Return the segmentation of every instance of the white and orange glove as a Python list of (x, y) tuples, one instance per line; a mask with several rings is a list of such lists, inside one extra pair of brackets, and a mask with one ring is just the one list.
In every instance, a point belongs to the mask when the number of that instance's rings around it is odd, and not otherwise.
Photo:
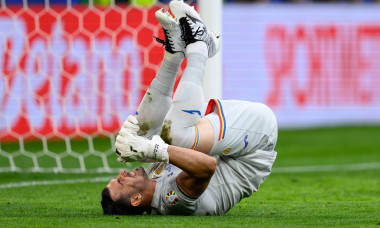
[(116, 138), (116, 142), (115, 144), (119, 157), (117, 160), (120, 162), (127, 162), (140, 161), (144, 162), (151, 161), (162, 161), (168, 163), (169, 161), (169, 156), (167, 151), (168, 145), (157, 135), (153, 136), (152, 140), (147, 139), (143, 137), (133, 134), (125, 129), (121, 129), (118, 136)]

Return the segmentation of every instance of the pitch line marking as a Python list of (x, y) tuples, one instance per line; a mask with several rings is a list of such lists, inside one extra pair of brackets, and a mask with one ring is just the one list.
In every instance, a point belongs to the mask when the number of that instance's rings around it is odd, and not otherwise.
[[(292, 173), (315, 172), (343, 171), (371, 170), (376, 170), (380, 169), (380, 162), (375, 162), (371, 163), (348, 164), (336, 165), (326, 165), (304, 166), (282, 167), (273, 167), (273, 173)], [(115, 175), (113, 176), (102, 177), (84, 178), (77, 179), (55, 180), (29, 181), (9, 183), (0, 185), (0, 189), (5, 189), (21, 187), (37, 186), (50, 185), (71, 184), (82, 183), (92, 183), (107, 182), (111, 179), (115, 177)]]
[(338, 165), (340, 164), (330, 165), (324, 165), (304, 166), (282, 167), (274, 167), (273, 169), (273, 173), (291, 173), (312, 172), (319, 172), (340, 171), (348, 171), (369, 170), (375, 170), (380, 169), (380, 162), (375, 162), (371, 163), (367, 163), (349, 164), (344, 164)]
[(50, 185), (70, 184), (83, 183), (90, 183), (107, 182), (116, 176), (109, 176), (107, 177), (102, 177), (86, 178), (76, 179), (56, 180), (51, 180), (33, 181), (29, 181), (19, 182), (4, 184), (0, 185), (0, 189), (14, 188), (21, 187), (37, 186)]

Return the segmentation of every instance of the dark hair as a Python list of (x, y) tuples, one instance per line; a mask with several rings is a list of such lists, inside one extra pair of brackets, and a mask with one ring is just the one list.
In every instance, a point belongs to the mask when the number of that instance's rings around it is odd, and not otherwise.
[(128, 197), (123, 197), (117, 200), (118, 201), (113, 201), (111, 198), (109, 189), (106, 186), (102, 191), (102, 195), (101, 204), (105, 215), (140, 215), (144, 213), (145, 209), (140, 205), (136, 207), (132, 206), (130, 202), (130, 198), (127, 196)]

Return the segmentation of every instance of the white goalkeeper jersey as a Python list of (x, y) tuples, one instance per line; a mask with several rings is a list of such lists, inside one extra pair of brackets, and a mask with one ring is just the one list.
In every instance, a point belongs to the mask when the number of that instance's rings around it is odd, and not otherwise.
[(195, 198), (179, 185), (176, 180), (178, 175), (182, 170), (171, 164), (164, 164), (153, 171), (153, 176), (157, 176), (155, 191), (151, 205), (153, 214), (189, 215), (221, 215), (225, 213), (244, 198), (249, 196), (258, 189), (261, 184), (271, 172), (271, 168), (276, 156), (276, 152), (258, 151), (246, 159), (256, 159), (255, 166), (250, 165), (244, 162), (237, 162), (231, 157), (221, 156), (217, 158), (217, 169), (204, 193), (199, 198)]
[(277, 138), (277, 122), (272, 112), (267, 106), (257, 103), (237, 101), (222, 101), (214, 99), (210, 101), (206, 111), (206, 116), (214, 126), (215, 134), (215, 140), (210, 155), (214, 156), (217, 160), (217, 168), (205, 192), (198, 198), (193, 196), (180, 186), (176, 180), (178, 175), (183, 170), (171, 164), (157, 163), (152, 164), (147, 170), (149, 177), (156, 179), (156, 187), (152, 202), (152, 214), (208, 215), (221, 215), (228, 211), (242, 199), (250, 196), (253, 192), (257, 191), (262, 182), (268, 177), (277, 154), (274, 150)]

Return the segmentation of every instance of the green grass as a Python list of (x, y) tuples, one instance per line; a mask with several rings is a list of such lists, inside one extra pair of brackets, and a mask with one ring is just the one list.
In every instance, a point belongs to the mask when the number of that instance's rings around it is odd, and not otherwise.
[[(249, 198), (243, 200), (225, 215), (212, 217), (174, 216), (103, 216), (100, 205), (100, 192), (107, 182), (72, 184), (64, 184), (0, 189), (0, 223), (2, 227), (31, 227), (35, 226), (90, 227), (170, 227), (236, 227), (240, 226), (289, 227), (328, 227), (332, 226), (349, 227), (361, 227), (374, 226), (380, 223), (380, 167), (376, 169), (351, 171), (331, 171), (286, 173), (276, 172), (276, 168), (294, 166), (305, 166), (368, 163), (380, 162), (380, 127), (343, 127), (339, 128), (325, 128), (309, 130), (280, 131), (277, 145), (278, 157), (274, 166), (274, 171), (260, 189)], [(1, 173), (0, 185), (24, 181), (68, 179), (110, 176), (110, 174), (45, 174)]]

